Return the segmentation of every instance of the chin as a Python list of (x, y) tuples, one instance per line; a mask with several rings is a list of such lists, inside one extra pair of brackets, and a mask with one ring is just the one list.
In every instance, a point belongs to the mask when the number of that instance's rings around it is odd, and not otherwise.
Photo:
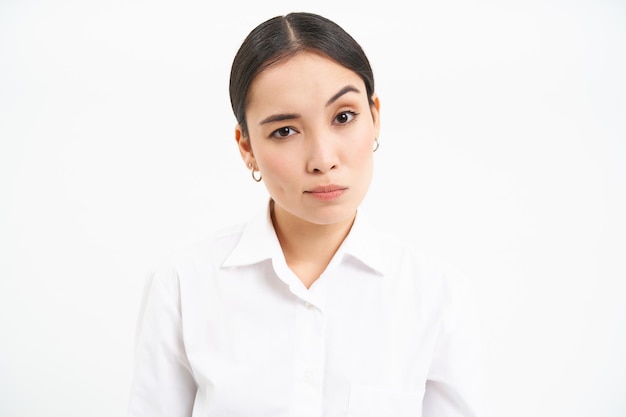
[(354, 218), (356, 213), (356, 208), (346, 209), (347, 208), (336, 209), (325, 210), (323, 213), (318, 213), (312, 216), (308, 220), (312, 223), (320, 225), (330, 225), (343, 223), (347, 222), (351, 222)]

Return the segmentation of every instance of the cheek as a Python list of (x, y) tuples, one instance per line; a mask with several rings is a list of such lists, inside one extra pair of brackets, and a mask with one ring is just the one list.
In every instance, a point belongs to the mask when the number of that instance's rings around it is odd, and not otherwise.
[(277, 182), (282, 183), (289, 182), (289, 179), (294, 177), (294, 173), (296, 170), (296, 163), (295, 158), (291, 157), (291, 158), (277, 154), (263, 154), (257, 159), (264, 178), (273, 182)]
[(359, 154), (364, 155), (369, 153), (373, 153), (374, 148), (375, 144), (375, 139), (377, 135), (377, 131), (373, 121), (368, 120), (368, 123), (361, 128), (358, 134), (359, 141), (358, 144), (358, 150)]
[(360, 141), (359, 145), (353, 149), (351, 153), (350, 152), (351, 163), (354, 169), (358, 171), (360, 176), (365, 180), (370, 179), (373, 173), (374, 165), (374, 137), (369, 138), (364, 136), (362, 141)]
[(375, 143), (374, 136), (370, 135), (370, 130), (368, 132), (360, 136), (357, 144), (355, 144), (352, 154), (356, 157), (358, 154), (358, 159), (362, 161), (365, 165), (365, 161), (373, 160), (374, 149)]

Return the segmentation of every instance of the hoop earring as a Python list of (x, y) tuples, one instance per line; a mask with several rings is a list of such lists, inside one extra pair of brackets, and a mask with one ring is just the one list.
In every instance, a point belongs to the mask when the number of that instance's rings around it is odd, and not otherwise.
[(250, 161), (248, 164), (248, 166), (251, 170), (251, 175), (253, 179), (255, 182), (259, 182), (262, 180), (262, 176), (259, 170), (259, 174), (257, 178), (257, 176), (255, 176), (255, 168), (254, 170), (253, 165)]
[(375, 146), (373, 150), (373, 152), (376, 152), (378, 150), (379, 146), (379, 142), (377, 138), (375, 138)]

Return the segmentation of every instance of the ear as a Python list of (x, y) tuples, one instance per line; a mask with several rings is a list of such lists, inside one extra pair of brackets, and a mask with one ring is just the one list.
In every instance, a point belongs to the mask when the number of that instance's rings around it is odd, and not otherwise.
[(374, 124), (375, 132), (375, 138), (378, 138), (380, 134), (380, 100), (377, 94), (373, 93), (372, 98), (373, 103), (370, 107)]
[(237, 143), (242, 159), (246, 165), (249, 170), (248, 164), (251, 163), (256, 167), (256, 163), (253, 155), (249, 137), (245, 136), (242, 129), (241, 125), (237, 124), (235, 128), (235, 139)]

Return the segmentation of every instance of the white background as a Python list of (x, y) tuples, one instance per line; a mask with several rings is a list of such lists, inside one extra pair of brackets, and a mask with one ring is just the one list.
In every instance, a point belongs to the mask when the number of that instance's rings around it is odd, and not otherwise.
[(382, 104), (382, 127), (374, 183), (365, 204), (392, 229), (463, 270), (473, 279), (480, 300), (494, 417), (624, 417), (626, 409), (626, 3), (619, 1), (489, 1), (397, 2), (277, 1), (221, 2), (155, 1), (35, 1), (1, 0), (0, 13), (0, 416), (124, 416), (132, 369), (135, 325), (145, 273), (160, 256), (221, 226), (242, 220), (257, 212), (267, 197), (262, 184), (254, 184), (236, 149), (227, 87), (231, 60), (249, 29), (267, 18), (294, 10), (319, 11), (342, 25), (361, 43), (371, 59)]

